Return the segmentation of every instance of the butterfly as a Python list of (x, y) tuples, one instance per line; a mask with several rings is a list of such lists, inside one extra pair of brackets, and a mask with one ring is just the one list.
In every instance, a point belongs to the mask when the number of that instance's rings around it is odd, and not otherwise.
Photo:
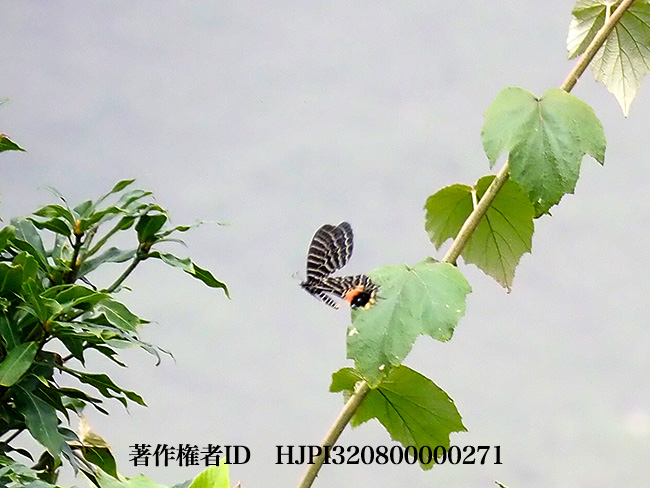
[(302, 288), (331, 307), (338, 309), (338, 305), (331, 295), (339, 297), (348, 302), (352, 308), (362, 307), (367, 308), (375, 302), (378, 287), (366, 275), (344, 276), (340, 277), (331, 275), (346, 265), (353, 251), (353, 233), (350, 224), (345, 221), (336, 226), (326, 224), (320, 227), (313, 236), (308, 250), (306, 272), (306, 279), (301, 284)]

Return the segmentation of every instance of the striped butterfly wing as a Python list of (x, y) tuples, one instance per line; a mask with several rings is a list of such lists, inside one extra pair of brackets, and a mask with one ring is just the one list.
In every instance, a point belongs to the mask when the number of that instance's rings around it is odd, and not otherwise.
[(350, 224), (346, 222), (342, 222), (337, 226), (326, 224), (319, 228), (313, 237), (309, 247), (306, 272), (307, 282), (321, 281), (336, 271), (342, 268), (348, 261), (352, 253), (353, 247), (353, 233)]
[(355, 276), (329, 277), (323, 280), (322, 288), (327, 290), (332, 294), (346, 300), (353, 308), (360, 307), (365, 307), (370, 304), (374, 303), (377, 291), (379, 287), (373, 283), (369, 277), (365, 275), (353, 275)]

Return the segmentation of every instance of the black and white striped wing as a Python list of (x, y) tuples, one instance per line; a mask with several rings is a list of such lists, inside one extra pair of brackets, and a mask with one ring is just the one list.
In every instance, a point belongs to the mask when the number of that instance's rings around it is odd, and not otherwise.
[(348, 294), (353, 290), (360, 292), (364, 292), (372, 295), (378, 290), (378, 286), (374, 284), (368, 276), (364, 275), (353, 275), (355, 276), (330, 277), (325, 279), (322, 284), (322, 288), (326, 290), (334, 295), (344, 299), (348, 299)]
[(302, 287), (313, 296), (319, 299), (329, 306), (335, 309), (340, 308), (336, 302), (330, 295), (333, 291), (328, 286), (324, 286), (322, 282), (319, 281), (303, 282)]
[(352, 253), (353, 247), (353, 233), (350, 224), (346, 222), (342, 222), (337, 226), (326, 224), (319, 228), (313, 237), (309, 247), (306, 273), (307, 281), (318, 281), (322, 280), (337, 270), (341, 269), (348, 261)]

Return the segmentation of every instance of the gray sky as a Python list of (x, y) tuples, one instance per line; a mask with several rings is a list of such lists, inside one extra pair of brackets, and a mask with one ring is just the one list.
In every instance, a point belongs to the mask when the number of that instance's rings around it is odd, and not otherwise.
[[(310, 237), (321, 224), (349, 220), (355, 229), (355, 253), (345, 272), (361, 273), (386, 264), (414, 263), (429, 255), (440, 258), (426, 237), (422, 207), (429, 194), (456, 182), (471, 184), (489, 169), (479, 140), (484, 110), (502, 87), (517, 85), (539, 94), (560, 83), (573, 64), (566, 60), (565, 40), (573, 2), (517, 2), (233, 2), (29, 2), (6, 4), (0, 22), (3, 73), (0, 96), (12, 99), (0, 108), (0, 128), (29, 152), (1, 154), (0, 213), (6, 222), (53, 199), (41, 186), (53, 185), (73, 202), (98, 196), (121, 178), (137, 177), (139, 186), (151, 190), (179, 225), (201, 219), (231, 222), (230, 226), (205, 225), (185, 236), (189, 249), (178, 249), (230, 285), (232, 301), (176, 271), (147, 261), (121, 297), (136, 313), (155, 321), (144, 329), (143, 337), (173, 351), (176, 361), (165, 359), (159, 368), (144, 352), (127, 351), (128, 370), (109, 368), (121, 386), (142, 393), (150, 407), (124, 410), (115, 401), (110, 417), (89, 413), (91, 424), (112, 444), (124, 475), (143, 473), (169, 485), (194, 476), (198, 468), (133, 468), (127, 461), (133, 443), (245, 444), (252, 450), (252, 461), (230, 471), (246, 488), (296, 486), (305, 466), (275, 466), (276, 444), (318, 444), (342, 406), (341, 397), (327, 392), (332, 372), (351, 364), (345, 358), (346, 311), (332, 311), (303, 292), (298, 285)], [(649, 477), (650, 435), (648, 256), (648, 90), (643, 86), (627, 120), (623, 118), (615, 100), (588, 73), (573, 92), (595, 108), (604, 125), (608, 143), (605, 168), (586, 157), (577, 191), (536, 224), (532, 255), (523, 257), (510, 295), (472, 266), (460, 266), (473, 288), (466, 315), (449, 344), (421, 337), (405, 363), (431, 378), (454, 399), (469, 432), (451, 436), (454, 445), (501, 445), (502, 466), (438, 466), (428, 473), (410, 466), (325, 466), (315, 486), (492, 486), (495, 478), (513, 488), (638, 486)], [(387, 445), (389, 437), (375, 421), (343, 434), (343, 445)], [(95, 357), (87, 365), (98, 370), (108, 366)], [(108, 280), (118, 267), (96, 278)]]

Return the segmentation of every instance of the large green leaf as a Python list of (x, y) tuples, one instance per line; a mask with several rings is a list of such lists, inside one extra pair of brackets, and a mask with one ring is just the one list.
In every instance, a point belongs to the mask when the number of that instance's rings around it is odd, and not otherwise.
[(31, 366), (38, 351), (38, 344), (35, 342), (28, 342), (19, 345), (8, 351), (7, 355), (0, 364), (0, 385), (6, 386), (10, 386), (16, 383), (29, 368)]
[(55, 409), (40, 398), (25, 390), (19, 387), (15, 391), (16, 399), (20, 406), (20, 413), (24, 416), (26, 424), (33, 437), (47, 449), (54, 458), (58, 458), (65, 446), (65, 439), (58, 430), (58, 420)]
[(411, 267), (405, 265), (385, 266), (368, 274), (379, 287), (377, 303), (366, 309), (352, 309), (352, 325), (348, 328), (347, 343), (347, 356), (355, 361), (357, 369), (372, 386), (376, 386), (392, 366), (399, 365), (411, 349), (418, 335), (425, 334), (441, 341), (449, 340), (458, 321), (465, 311), (465, 299), (471, 288), (463, 276), (454, 266), (428, 258)]
[[(522, 255), (531, 250), (534, 227), (533, 221), (534, 209), (527, 196), (520, 186), (512, 180), (508, 180), (495, 198), (460, 254), (467, 263), (473, 263), (503, 286), (510, 289), (516, 268)], [(446, 240), (455, 238), (473, 209), (473, 192), (479, 202), (495, 176), (487, 176), (480, 179), (474, 188), (466, 185), (453, 185), (442, 189), (428, 198), (425, 205), (426, 215), (425, 227), (433, 244), (439, 249)]]
[[(401, 443), (404, 447), (413, 446), (419, 449), (426, 445), (433, 451), (436, 446), (450, 447), (449, 435), (453, 432), (467, 431), (452, 399), (429, 379), (404, 365), (394, 368), (378, 385), (369, 392), (355, 413), (351, 422), (354, 427), (371, 419), (375, 418), (386, 428), (392, 439)], [(346, 368), (334, 373), (330, 391), (335, 392), (343, 391), (348, 397), (354, 390), (355, 384), (362, 379), (361, 375), (352, 368)], [(430, 469), (434, 463), (433, 459), (430, 463), (420, 465), (425, 469)]]
[[(604, 83), (607, 88), (617, 99), (625, 116), (629, 115), (630, 106), (641, 84), (643, 77), (650, 73), (650, 3), (646, 1), (635, 1), (623, 15), (590, 63), (595, 79)], [(582, 54), (613, 11), (621, 3), (607, 0), (580, 0), (575, 4), (567, 41), (567, 46), (570, 58)]]
[(121, 263), (133, 259), (136, 253), (136, 250), (122, 250), (115, 247), (111, 247), (96, 257), (83, 261), (78, 272), (78, 276), (84, 276), (96, 269), (101, 265), (105, 263)]
[(559, 89), (550, 89), (540, 98), (521, 88), (506, 88), (499, 93), (487, 110), (482, 133), (483, 145), (492, 167), (503, 151), (509, 152), (510, 177), (524, 188), (535, 208), (536, 216), (544, 214), (567, 193), (573, 193), (579, 174), (581, 159), (588, 153), (603, 165), (606, 144), (602, 125), (590, 107), (579, 99)]

